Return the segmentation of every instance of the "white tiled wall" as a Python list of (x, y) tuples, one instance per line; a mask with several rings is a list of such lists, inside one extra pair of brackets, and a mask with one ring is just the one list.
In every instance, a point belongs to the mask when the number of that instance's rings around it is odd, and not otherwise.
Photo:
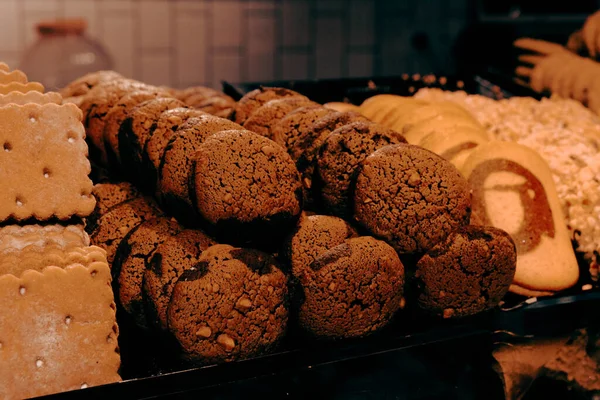
[[(437, 72), (448, 67), (439, 62), (450, 60), (450, 45), (466, 22), (466, 0), (0, 0), (0, 59), (17, 66), (23, 50), (35, 40), (34, 24), (43, 19), (80, 16), (87, 18), (89, 36), (98, 39), (113, 57), (115, 69), (123, 74), (152, 83), (181, 87), (199, 84), (219, 86), (220, 80), (241, 81), (318, 78), (399, 74), (405, 72)], [(411, 36), (418, 31), (428, 33), (433, 51), (419, 52), (411, 47)]]

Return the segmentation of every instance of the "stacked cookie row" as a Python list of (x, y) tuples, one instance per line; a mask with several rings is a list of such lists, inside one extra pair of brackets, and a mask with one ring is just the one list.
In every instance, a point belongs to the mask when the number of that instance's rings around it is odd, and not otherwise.
[(0, 185), (3, 189), (0, 198), (0, 299), (3, 306), (0, 317), (0, 397), (8, 399), (37, 396), (119, 381), (120, 360), (118, 349), (114, 298), (110, 287), (111, 277), (104, 250), (90, 245), (81, 220), (93, 210), (95, 201), (91, 193), (92, 183), (88, 176), (90, 170), (80, 111), (75, 105), (61, 105), (62, 97), (57, 93), (44, 93), (40, 83), (29, 82), (21, 71), (10, 71), (5, 64), (0, 64), (0, 142), (4, 143), (0, 156)]
[[(206, 87), (193, 87), (182, 90), (178, 90), (166, 87), (157, 87), (126, 78), (113, 71), (100, 71), (82, 76), (60, 91), (66, 102), (72, 102), (79, 106), (83, 113), (83, 120), (86, 127), (87, 139), (90, 149), (92, 161), (103, 167), (120, 168), (120, 161), (118, 143), (118, 130), (123, 120), (129, 111), (145, 101), (160, 98), (171, 101), (165, 101), (165, 109), (182, 107), (187, 109), (200, 111), (221, 116), (228, 116), (235, 101), (223, 93)], [(183, 121), (187, 118), (184, 114)]]

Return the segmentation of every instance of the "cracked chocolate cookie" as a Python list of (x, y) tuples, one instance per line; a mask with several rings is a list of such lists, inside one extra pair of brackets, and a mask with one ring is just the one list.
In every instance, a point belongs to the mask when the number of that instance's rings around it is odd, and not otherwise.
[(395, 131), (378, 124), (367, 122), (355, 122), (336, 129), (327, 138), (320, 148), (317, 161), (318, 187), (321, 193), (322, 199), (327, 209), (335, 215), (348, 218), (352, 215), (352, 204), (351, 185), (358, 167), (361, 162), (377, 149), (393, 144), (404, 143), (404, 137)]
[(325, 116), (334, 113), (334, 111), (323, 107), (319, 105), (298, 108), (287, 115), (273, 126), (272, 131), (273, 140), (285, 148), (295, 162), (300, 157), (302, 150), (299, 145), (301, 143), (314, 135), (312, 127), (315, 122)]
[(301, 96), (299, 93), (289, 89), (274, 87), (261, 87), (245, 94), (236, 104), (230, 119), (239, 124), (243, 125), (253, 112), (268, 101), (285, 97), (294, 96)]
[(365, 159), (358, 173), (354, 195), (354, 214), (357, 221), (373, 235), (386, 241), (394, 247), (399, 254), (423, 253), (442, 241), (451, 233), (461, 227), (468, 225), (471, 211), (471, 194), (469, 184), (452, 164), (426, 149), (406, 144), (383, 147)]
[(146, 327), (146, 316), (143, 303), (142, 288), (144, 274), (149, 260), (158, 246), (171, 237), (179, 233), (183, 228), (176, 222), (168, 218), (160, 217), (142, 223), (130, 231), (127, 236), (123, 239), (118, 247), (111, 271), (112, 272), (116, 295), (124, 309), (140, 327)]
[(251, 132), (238, 130), (218, 132), (207, 139), (198, 148), (193, 160), (191, 184), (190, 188), (197, 211), (207, 227), (217, 237), (235, 245), (252, 245), (271, 248), (278, 246), (286, 235), (295, 226), (301, 211), (302, 192), (299, 175), (293, 162), (285, 150), (271, 140)]
[(418, 307), (428, 313), (445, 318), (470, 316), (491, 309), (497, 305), (507, 292), (514, 276), (516, 268), (516, 250), (515, 245), (509, 234), (497, 228), (481, 226), (468, 226), (448, 236), (426, 253), (418, 262), (413, 284), (414, 292)]
[(190, 118), (203, 116), (207, 114), (198, 110), (187, 108), (175, 108), (163, 112), (156, 121), (156, 126), (154, 130), (150, 132), (146, 141), (142, 155), (142, 165), (143, 163), (145, 185), (149, 190), (154, 191), (156, 187), (158, 179), (158, 172), (164, 151), (170, 139), (174, 135), (178, 128)]
[(192, 267), (198, 262), (198, 258), (204, 250), (215, 244), (214, 240), (201, 231), (197, 230), (184, 230), (179, 233), (168, 238), (157, 247), (149, 261), (143, 277), (143, 290), (144, 306), (149, 324), (163, 330), (167, 330), (167, 309), (174, 286), (183, 272)]
[(340, 218), (332, 216), (320, 215), (307, 215), (303, 214), (296, 230), (292, 237), (286, 243), (284, 249), (284, 254), (292, 269), (292, 274), (298, 278), (304, 270), (308, 268), (317, 257), (328, 250), (338, 245), (343, 243), (345, 239), (356, 236), (356, 232), (347, 222)]
[(118, 245), (129, 232), (131, 230), (144, 221), (163, 215), (154, 201), (148, 198), (140, 197), (119, 204), (112, 208), (106, 213), (98, 219), (96, 226), (90, 236), (91, 243), (106, 250), (109, 266), (112, 266)]
[(89, 233), (95, 229), (97, 221), (101, 216), (105, 214), (108, 210), (117, 205), (124, 202), (141, 196), (140, 192), (131, 184), (127, 182), (121, 182), (119, 183), (105, 183), (93, 185), (92, 193), (97, 201), (93, 212), (86, 219), (86, 231)]
[(163, 207), (184, 224), (194, 224), (196, 219), (196, 212), (190, 196), (189, 187), (192, 165), (192, 158), (202, 143), (209, 137), (218, 132), (228, 130), (244, 130), (241, 126), (229, 120), (210, 115), (204, 115), (189, 119), (175, 131), (165, 149), (159, 169), (159, 179), (157, 194)]
[(143, 150), (147, 140), (157, 126), (157, 121), (163, 112), (174, 108), (185, 107), (184, 103), (174, 98), (160, 98), (146, 101), (140, 104), (133, 109), (122, 123), (119, 129), (118, 137), (119, 145), (119, 152), (124, 173), (128, 176), (131, 181), (138, 183), (144, 172), (142, 166), (142, 162)]
[(304, 300), (300, 306), (299, 315), (300, 325), (310, 333), (318, 337), (339, 338), (361, 337), (377, 331), (386, 325), (397, 311), (404, 306), (403, 294), (404, 288), (404, 267), (393, 248), (384, 242), (371, 237), (352, 238), (322, 254), (301, 274), (300, 279), (304, 294)]
[(296, 162), (296, 166), (302, 177), (302, 182), (305, 192), (305, 200), (307, 204), (312, 204), (313, 200), (313, 196), (312, 192), (314, 176), (313, 176), (316, 166), (316, 161), (319, 149), (332, 132), (345, 125), (355, 122), (370, 122), (367, 118), (355, 112), (334, 112), (319, 119), (313, 124), (310, 130), (311, 134), (300, 139), (297, 147), (300, 154)]
[(262, 355), (273, 349), (285, 334), (288, 317), (288, 296), (287, 279), (272, 256), (255, 250), (235, 248), (220, 245), (210, 248), (201, 255), (198, 263), (192, 268), (182, 274), (175, 286), (168, 309), (169, 329), (181, 346), (186, 359), (205, 364), (238, 360)]
[(299, 108), (307, 106), (317, 106), (318, 104), (311, 101), (306, 96), (293, 96), (269, 101), (254, 111), (244, 123), (244, 128), (259, 134), (273, 140), (272, 127), (282, 119), (289, 113)]

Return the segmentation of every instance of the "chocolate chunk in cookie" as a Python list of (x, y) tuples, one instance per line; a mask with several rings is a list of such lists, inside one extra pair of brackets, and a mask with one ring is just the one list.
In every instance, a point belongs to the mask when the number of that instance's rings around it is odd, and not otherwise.
[(517, 257), (514, 243), (509, 234), (497, 228), (481, 226), (468, 226), (450, 235), (428, 251), (418, 262), (413, 284), (413, 288), (418, 307), (428, 313), (445, 318), (468, 316), (491, 309), (497, 305), (507, 292), (515, 274)]
[(383, 147), (365, 159), (356, 180), (354, 199), (355, 220), (375, 236), (387, 241), (401, 254), (426, 252), (458, 228), (468, 225), (471, 211), (471, 193), (468, 183), (454, 166), (434, 153), (416, 146), (405, 144)]

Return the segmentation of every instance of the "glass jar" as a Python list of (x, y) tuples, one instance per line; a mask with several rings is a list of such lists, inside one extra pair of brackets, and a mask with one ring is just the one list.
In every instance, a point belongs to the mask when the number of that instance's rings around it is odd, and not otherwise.
[(42, 83), (47, 90), (56, 90), (62, 88), (75, 79), (91, 72), (102, 70), (112, 69), (112, 60), (101, 44), (89, 38), (85, 35), (87, 24), (84, 19), (69, 19), (37, 23), (36, 27), (38, 34), (38, 39), (31, 47), (26, 50), (21, 61), (20, 69), (27, 74), (30, 81), (36, 81)]

